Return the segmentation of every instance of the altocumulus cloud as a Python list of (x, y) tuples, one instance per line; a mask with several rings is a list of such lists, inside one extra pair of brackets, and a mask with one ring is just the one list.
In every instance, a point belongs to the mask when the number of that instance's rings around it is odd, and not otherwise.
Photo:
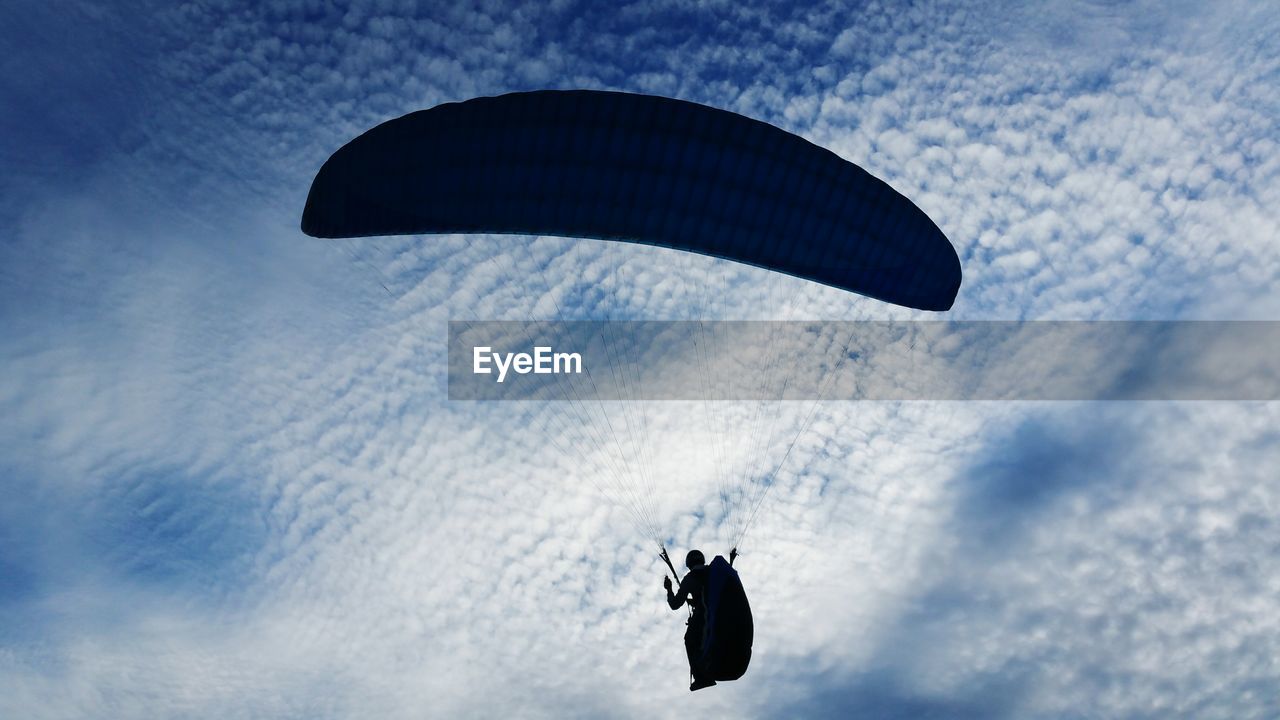
[[(340, 8), (313, 2), (5, 6), (0, 31), (4, 59), (0, 188), (0, 470), (6, 501), (0, 513), (0, 713), (12, 717), (298, 716), (649, 716), (674, 706), (733, 716), (1275, 716), (1276, 596), (1278, 410), (1270, 404), (1014, 404), (871, 403), (823, 406), (780, 478), (740, 560), (758, 617), (757, 657), (745, 681), (687, 696), (678, 619), (661, 604), (660, 566), (620, 511), (582, 476), (607, 464), (599, 454), (567, 457), (547, 444), (547, 408), (446, 402), (443, 357), (446, 320), (542, 317), (682, 317), (691, 284), (709, 266), (727, 280), (711, 311), (727, 317), (769, 317), (775, 291), (754, 271), (560, 239), (438, 238), (318, 243), (295, 230), (310, 176), (332, 149), (381, 120), (444, 101), (538, 87), (589, 87), (669, 94), (762, 118), (835, 150), (916, 200), (956, 243), (967, 272), (954, 317), (1096, 319), (1275, 318), (1278, 228), (1280, 13), (1236, 3), (1124, 6), (937, 3), (911, 7), (639, 2), (628, 5), (370, 2)], [(662, 516), (677, 547), (721, 539), (711, 490), (674, 475), (656, 478)], [(866, 300), (783, 282), (794, 317), (911, 317)], [(705, 463), (683, 417), (654, 411), (654, 434), (672, 465)]]

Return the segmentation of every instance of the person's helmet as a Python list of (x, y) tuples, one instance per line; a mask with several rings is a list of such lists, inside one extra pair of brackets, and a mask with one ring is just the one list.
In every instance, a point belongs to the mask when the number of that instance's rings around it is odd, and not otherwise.
[(697, 550), (691, 550), (686, 556), (685, 564), (686, 568), (692, 569), (705, 564), (705, 559), (703, 554)]

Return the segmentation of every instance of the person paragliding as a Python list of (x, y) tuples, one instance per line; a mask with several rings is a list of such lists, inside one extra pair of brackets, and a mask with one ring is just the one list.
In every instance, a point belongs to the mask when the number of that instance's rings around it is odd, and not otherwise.
[[(730, 562), (718, 555), (709, 566), (700, 550), (691, 550), (686, 556), (685, 565), (688, 571), (674, 592), (671, 576), (663, 576), (668, 605), (675, 611), (687, 604), (690, 609), (684, 641), (691, 677), (690, 691), (694, 691), (716, 685), (718, 680), (736, 680), (744, 674), (750, 659), (753, 636), (753, 624), (750, 609), (740, 579), (731, 565), (737, 554), (736, 547), (730, 554)], [(672, 566), (664, 548), (661, 558)]]
[[(951, 308), (963, 279), (959, 256), (942, 230), (913, 202), (865, 170), (803, 138), (762, 121), (680, 99), (596, 90), (539, 90), (447, 103), (386, 121), (348, 142), (327, 159), (312, 182), (301, 220), (303, 233), (324, 238), (444, 234), (547, 235), (660, 247), (761, 268), (906, 307), (937, 312)], [(685, 642), (695, 690), (743, 676), (750, 660), (753, 631), (751, 610), (733, 561), (690, 551), (682, 581), (663, 548), (661, 556), (677, 580), (665, 579), (671, 608), (691, 607)], [(647, 486), (653, 471), (634, 457), (611, 427), (594, 433), (595, 451), (609, 455), (614, 491), (601, 490), (630, 513), (638, 531), (661, 546), (663, 538)], [(726, 536), (741, 542), (789, 452), (753, 481), (758, 493), (722, 493), (728, 518), (737, 518)], [(582, 409), (581, 398), (563, 392), (565, 404), (592, 433), (596, 416)], [(753, 498), (749, 512), (732, 513), (729, 497)], [(793, 437), (805, 433), (812, 411)]]
[(677, 592), (672, 592), (672, 579), (668, 576), (664, 576), (664, 587), (667, 593), (667, 601), (672, 610), (677, 610), (687, 604), (690, 609), (684, 641), (690, 668), (691, 680), (690, 690), (694, 691), (717, 684), (715, 680), (706, 676), (698, 661), (700, 656), (706, 616), (706, 584), (707, 569), (704, 556), (699, 550), (691, 550), (686, 557), (685, 564), (688, 572), (681, 581)]

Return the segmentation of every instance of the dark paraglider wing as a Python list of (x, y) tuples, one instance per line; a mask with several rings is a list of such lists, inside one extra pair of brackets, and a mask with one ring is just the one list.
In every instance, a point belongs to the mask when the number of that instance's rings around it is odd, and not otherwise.
[(406, 234), (503, 233), (608, 239), (674, 248), (767, 268), (908, 307), (929, 310), (950, 309), (962, 280), (959, 259), (946, 237), (917, 206), (883, 182), (827, 150), (769, 124), (691, 102), (629, 93), (578, 90), (525, 92), (445, 104), (382, 123), (339, 149), (322, 167), (311, 187), (302, 221), (304, 233), (329, 238)]

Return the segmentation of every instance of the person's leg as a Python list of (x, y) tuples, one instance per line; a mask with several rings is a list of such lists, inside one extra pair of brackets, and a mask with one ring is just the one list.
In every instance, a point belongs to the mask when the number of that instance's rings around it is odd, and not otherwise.
[(697, 660), (700, 653), (701, 634), (700, 629), (696, 634), (694, 629), (691, 625), (687, 630), (684, 639), (687, 657), (690, 669), (691, 679), (696, 679), (697, 675)]
[(691, 692), (717, 684), (714, 680), (702, 677), (698, 663), (700, 659), (702, 649), (703, 631), (701, 624), (695, 624), (691, 623), (686, 631), (685, 644), (692, 681), (690, 687)]

